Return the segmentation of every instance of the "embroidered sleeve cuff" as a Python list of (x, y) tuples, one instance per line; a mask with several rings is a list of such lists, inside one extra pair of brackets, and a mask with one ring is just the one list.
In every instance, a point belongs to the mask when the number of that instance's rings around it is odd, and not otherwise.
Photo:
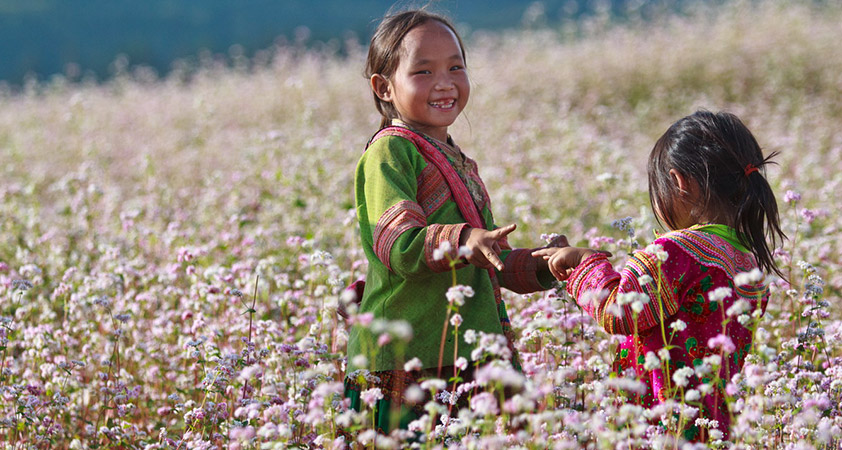
[(609, 289), (612, 284), (616, 284), (620, 280), (620, 275), (614, 270), (605, 254), (601, 253), (595, 253), (583, 260), (574, 270), (568, 279), (567, 291), (586, 312), (591, 313), (595, 310), (594, 298), (604, 297), (605, 290)]
[(538, 261), (530, 254), (535, 250), (531, 249), (515, 249), (508, 254), (504, 261), (504, 270), (498, 273), (501, 286), (516, 293), (523, 294), (544, 290), (548, 288), (549, 282), (546, 287), (538, 277)]
[(399, 235), (413, 228), (426, 226), (426, 219), (422, 209), (417, 203), (409, 201), (401, 201), (391, 207), (384, 212), (378, 221), (373, 234), (373, 249), (378, 258), (385, 266), (391, 270), (390, 257), (392, 248)]
[[(458, 256), (458, 252), (460, 237), (462, 230), (470, 226), (466, 223), (458, 224), (432, 224), (428, 226), (425, 241), (425, 246), (424, 251), (426, 264), (433, 272), (444, 272), (451, 269), (450, 262)], [(436, 250), (440, 249), (443, 242), (448, 242), (450, 246), (450, 251), (448, 255), (439, 254)], [(465, 263), (460, 263), (457, 268), (465, 266)]]

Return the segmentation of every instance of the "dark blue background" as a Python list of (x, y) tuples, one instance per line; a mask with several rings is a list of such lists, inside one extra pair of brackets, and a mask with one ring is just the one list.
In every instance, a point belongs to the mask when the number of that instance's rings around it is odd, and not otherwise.
[[(305, 44), (335, 40), (342, 41), (351, 34), (365, 44), (380, 17), (396, 3), (391, 0), (0, 0), (0, 79), (14, 85), (22, 82), (27, 76), (43, 81), (55, 74), (67, 75), (72, 79), (87, 78), (102, 80), (114, 74), (117, 55), (125, 55), (132, 66), (141, 65), (151, 67), (161, 76), (171, 70), (173, 61), (180, 59), (194, 60), (201, 50), (228, 55), (232, 45), (240, 45), (245, 55), (249, 56), (278, 42), (295, 42), (297, 29), (304, 26), (309, 30)], [(469, 30), (498, 30), (521, 26), (525, 11), (535, 2), (510, 0), (444, 0), (432, 3), (433, 9), (448, 14), (461, 28)], [(627, 5), (640, 3), (627, 0), (544, 0), (545, 22), (552, 27), (565, 18), (574, 19), (594, 12), (598, 5), (610, 8), (615, 16), (622, 16)], [(398, 7), (420, 6), (427, 2), (400, 1)], [(663, 8), (665, 1), (647, 3), (643, 10), (652, 5)], [(68, 71), (70, 62), (75, 69)]]

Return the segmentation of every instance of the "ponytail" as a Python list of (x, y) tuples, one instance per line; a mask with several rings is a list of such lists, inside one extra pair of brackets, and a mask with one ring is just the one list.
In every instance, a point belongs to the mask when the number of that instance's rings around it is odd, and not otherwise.
[(764, 174), (766, 164), (775, 164), (771, 161), (779, 152), (773, 152), (758, 163), (747, 162), (741, 175), (745, 186), (745, 195), (739, 197), (734, 225), (740, 240), (754, 255), (761, 269), (768, 274), (773, 272), (782, 278), (786, 278), (777, 266), (774, 261), (773, 249), (777, 247), (786, 237), (780, 227), (777, 203), (773, 191)]
[(651, 204), (670, 228), (676, 229), (676, 200), (680, 195), (668, 172), (673, 169), (698, 183), (701, 195), (700, 217), (719, 220), (734, 227), (741, 241), (754, 255), (760, 268), (767, 273), (774, 273), (785, 279), (783, 273), (775, 264), (773, 250), (787, 238), (781, 229), (775, 196), (765, 176), (765, 166), (772, 163), (777, 151), (764, 158), (761, 148), (748, 128), (733, 114), (722, 112), (716, 114), (701, 110), (674, 123), (656, 143), (649, 157), (649, 191)]

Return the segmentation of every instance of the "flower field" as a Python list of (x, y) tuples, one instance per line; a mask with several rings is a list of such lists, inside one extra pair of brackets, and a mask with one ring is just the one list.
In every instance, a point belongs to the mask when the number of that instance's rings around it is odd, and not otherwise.
[[(276, 48), (249, 60), (235, 54), (222, 60), (202, 56), (199, 68), (179, 67), (163, 78), (142, 70), (121, 70), (113, 80), (100, 84), (55, 80), (0, 94), (0, 449), (47, 448), (179, 449), (370, 448), (681, 448), (677, 424), (693, 423), (698, 392), (688, 393), (652, 410), (624, 403), (622, 392), (634, 388), (631, 380), (609, 375), (617, 339), (604, 333), (566, 297), (553, 291), (525, 296), (505, 292), (523, 366), (522, 374), (503, 362), (480, 366), (470, 404), (447, 419), (447, 395), (425, 406), (430, 414), (407, 430), (379, 436), (371, 427), (371, 409), (353, 412), (342, 399), (342, 381), (351, 363), (344, 358), (348, 325), (336, 313), (346, 286), (366, 273), (353, 207), (353, 167), (380, 121), (362, 74), (365, 48), (349, 41), (340, 53), (333, 46)], [(590, 245), (612, 251), (618, 266), (631, 249), (648, 244), (657, 228), (647, 197), (646, 158), (656, 139), (674, 121), (700, 108), (730, 111), (743, 118), (766, 152), (781, 152), (766, 174), (776, 191), (787, 240), (775, 255), (791, 283), (770, 276), (772, 295), (765, 317), (746, 317), (756, 335), (743, 372), (723, 382), (731, 399), (733, 442), (711, 441), (697, 448), (842, 449), (842, 263), (840, 242), (842, 181), (842, 8), (831, 3), (731, 2), (714, 10), (696, 10), (651, 21), (609, 25), (599, 18), (560, 30), (529, 30), (469, 35), (466, 54), (473, 90), (467, 111), (451, 130), (454, 139), (477, 163), (489, 190), (498, 224), (517, 223), (512, 245), (534, 248), (547, 233), (566, 233), (573, 245)], [(409, 333), (402, 324), (373, 322), (369, 327), (403, 340)], [(488, 336), (477, 340), (478, 351), (493, 354), (501, 347)], [(428, 382), (422, 388), (439, 391), (444, 383)]]

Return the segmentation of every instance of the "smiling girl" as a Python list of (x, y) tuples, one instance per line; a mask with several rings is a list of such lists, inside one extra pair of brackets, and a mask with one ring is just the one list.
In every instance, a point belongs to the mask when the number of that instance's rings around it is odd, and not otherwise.
[[(460, 334), (455, 343), (451, 332), (441, 344), (448, 306), (447, 292), (454, 282), (449, 261), (459, 259), (454, 283), (472, 287), (474, 293), (458, 310), (463, 321), (458, 329), (505, 335), (509, 344), (506, 353), (517, 365), (510, 325), (499, 287), (523, 293), (546, 289), (553, 279), (543, 259), (532, 257), (529, 249), (511, 250), (505, 238), (516, 226), (495, 227), (489, 198), (474, 161), (464, 154), (447, 132), (468, 103), (470, 86), (461, 39), (447, 19), (420, 9), (387, 16), (379, 25), (371, 41), (366, 68), (377, 109), (382, 117), (381, 128), (371, 140), (358, 164), (355, 180), (356, 206), (362, 244), (369, 263), (365, 289), (361, 299), (360, 313), (389, 321), (402, 320), (412, 325), (413, 337), (403, 345), (373, 335), (369, 328), (357, 324), (349, 332), (348, 361), (364, 361), (368, 376), (362, 376), (351, 367), (346, 382), (346, 395), (351, 398), (352, 406), (359, 409), (363, 390), (375, 399), (376, 427), (385, 432), (420, 416), (422, 402), (415, 408), (405, 404), (405, 389), (426, 378), (447, 378), (454, 374), (454, 364), (470, 362), (473, 348)], [(435, 258), (442, 249), (451, 249), (447, 258)], [(413, 367), (404, 367), (405, 361), (421, 361)], [(470, 368), (460, 374), (464, 380), (471, 377)], [(469, 254), (456, 254), (459, 247), (466, 247)]]

